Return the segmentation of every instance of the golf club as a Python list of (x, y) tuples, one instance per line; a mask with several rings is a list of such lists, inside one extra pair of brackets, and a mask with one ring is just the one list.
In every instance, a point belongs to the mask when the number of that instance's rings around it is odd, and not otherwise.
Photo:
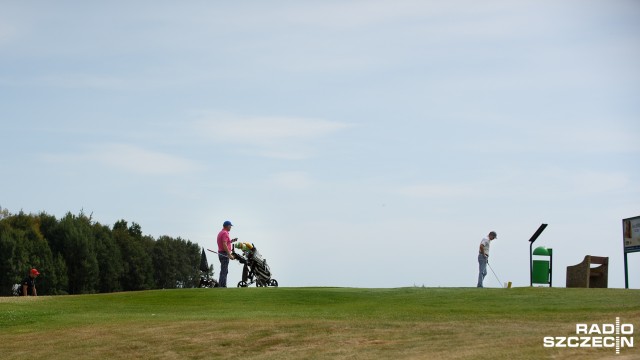
[(503, 284), (502, 283), (495, 272), (492, 268), (490, 264), (487, 261), (487, 264), (498, 281), (502, 288), (504, 288)]
[(226, 257), (230, 259), (231, 259), (228, 255), (222, 254), (217, 252), (210, 249), (206, 249), (209, 251), (216, 254)]

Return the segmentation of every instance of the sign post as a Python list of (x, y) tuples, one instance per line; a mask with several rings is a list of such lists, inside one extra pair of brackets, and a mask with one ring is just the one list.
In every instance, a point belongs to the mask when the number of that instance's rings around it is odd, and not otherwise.
[(624, 262), (625, 284), (625, 288), (628, 289), (629, 288), (628, 281), (628, 262), (627, 257), (628, 253), (640, 252), (640, 216), (636, 216), (638, 217), (628, 218), (622, 220), (623, 230), (623, 240)]
[(530, 256), (530, 286), (533, 286), (533, 244), (541, 234), (547, 226), (548, 225), (543, 223), (540, 226), (532, 236), (529, 240), (530, 244), (530, 252), (529, 250)]

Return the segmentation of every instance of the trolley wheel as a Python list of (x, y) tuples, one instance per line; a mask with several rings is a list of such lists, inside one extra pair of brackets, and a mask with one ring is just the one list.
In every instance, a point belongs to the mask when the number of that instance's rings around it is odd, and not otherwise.
[(269, 283), (269, 286), (276, 287), (278, 287), (278, 283), (276, 279), (271, 279)]
[(243, 281), (240, 281), (237, 286), (238, 287), (248, 287), (248, 286), (247, 282)]

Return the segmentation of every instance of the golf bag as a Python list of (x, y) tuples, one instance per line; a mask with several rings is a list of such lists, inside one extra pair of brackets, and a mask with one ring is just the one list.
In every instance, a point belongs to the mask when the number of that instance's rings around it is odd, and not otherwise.
[(200, 280), (198, 286), (200, 288), (211, 288), (218, 287), (219, 285), (218, 281), (209, 277), (208, 275), (201, 275)]
[(213, 276), (213, 268), (210, 269), (208, 263), (206, 255), (203, 247), (201, 257), (200, 269), (201, 273), (200, 279), (198, 285), (199, 288), (211, 288), (218, 287), (219, 285), (218, 281), (210, 277), (210, 272)]
[(255, 283), (259, 287), (265, 287), (269, 286), (276, 287), (278, 286), (278, 281), (272, 278), (270, 268), (266, 261), (258, 251), (255, 245), (251, 244), (253, 248), (249, 249), (243, 249), (242, 255), (238, 254), (234, 254), (240, 263), (244, 264), (243, 273), (243, 279), (238, 283), (237, 287), (247, 287)]

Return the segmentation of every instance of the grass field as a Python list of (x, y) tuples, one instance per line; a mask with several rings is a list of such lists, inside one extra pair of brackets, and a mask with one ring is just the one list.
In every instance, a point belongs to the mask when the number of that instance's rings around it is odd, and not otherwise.
[[(436, 288), (366, 289), (342, 288), (230, 288), (226, 289), (184, 289), (90, 295), (25, 298), (0, 298), (0, 359), (11, 359), (315, 359), (538, 359), (551, 358), (584, 359), (640, 359), (640, 290), (613, 289), (516, 288), (512, 289)], [(544, 336), (576, 336), (576, 323), (598, 324), (615, 322), (615, 317), (634, 326), (634, 348), (621, 348), (620, 356), (611, 348), (544, 348)]]

